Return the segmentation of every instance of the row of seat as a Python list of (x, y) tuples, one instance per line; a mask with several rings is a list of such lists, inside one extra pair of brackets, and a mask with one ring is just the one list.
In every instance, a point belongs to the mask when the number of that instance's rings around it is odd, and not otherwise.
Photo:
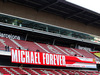
[(81, 50), (77, 49), (64, 47), (52, 45), (39, 43), (26, 41), (20, 40), (14, 40), (2, 37), (0, 37), (0, 48), (1, 50), (5, 50), (5, 45), (11, 46), (9, 47), (11, 48), (15, 48), (20, 47), (24, 49), (27, 49), (31, 51), (36, 51), (37, 49), (41, 51), (39, 52), (44, 52), (57, 54), (61, 54), (71, 56), (75, 56), (73, 55), (77, 54), (77, 56), (82, 56), (86, 57), (95, 58), (95, 56), (90, 53), (89, 52), (85, 50)]
[(30, 68), (22, 67), (24, 68), (20, 67), (5, 67), (1, 66), (0, 69), (0, 73), (3, 74), (10, 74), (8, 75), (12, 74), (17, 75), (21, 74), (22, 75), (22, 74), (27, 75), (40, 75), (38, 74), (44, 75), (48, 75), (46, 74), (53, 75), (100, 75), (100, 72), (98, 71), (91, 71), (77, 70), (73, 70), (59, 69), (51, 69), (37, 68)]

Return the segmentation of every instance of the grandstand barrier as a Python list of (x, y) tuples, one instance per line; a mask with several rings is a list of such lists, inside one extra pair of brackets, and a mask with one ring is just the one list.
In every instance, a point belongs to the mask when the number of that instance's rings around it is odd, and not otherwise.
[[(77, 49), (65, 47), (58, 46), (47, 44), (40, 43), (34, 42), (25, 41), (21, 40), (11, 39), (3, 37), (0, 37), (0, 51), (3, 51), (1, 52), (0, 53), (0, 55), (4, 55), (11, 56), (10, 52), (11, 50), (11, 48), (16, 49), (18, 49), (19, 46), (22, 50), (36, 51), (38, 49), (41, 51), (39, 52), (50, 53), (55, 54), (59, 54), (69, 56), (74, 56), (76, 53), (78, 58), (79, 57), (91, 58), (95, 59), (97, 64), (100, 64), (100, 58), (97, 57), (90, 53), (89, 51)], [(9, 51), (5, 51), (5, 46), (9, 46)]]
[(94, 52), (90, 52), (97, 57), (99, 57), (100, 59), (100, 51), (92, 51)]
[(90, 58), (94, 58), (96, 57), (89, 52), (85, 50), (83, 50), (71, 48), (58, 46), (46, 44), (34, 42), (25, 41), (21, 40), (10, 39), (8, 38), (0, 37), (0, 50), (5, 50), (5, 46), (9, 46), (9, 51), (11, 51), (11, 48), (18, 49), (18, 47), (19, 47), (24, 50), (36, 51), (38, 49), (41, 51), (39, 52), (44, 52), (56, 54), (60, 54), (70, 56), (75, 56), (73, 55), (77, 54), (77, 56), (81, 56)]
[[(92, 51), (94, 52), (89, 52), (91, 53), (95, 56), (99, 58), (100, 58), (100, 51)], [(98, 64), (100, 64), (100, 59), (95, 62)]]
[(4, 66), (0, 66), (0, 75), (100, 75), (100, 71), (96, 71), (84, 70), (76, 70), (62, 69), (54, 69), (40, 68), (35, 68), (21, 67), (14, 67)]
[(11, 59), (12, 63), (17, 63), (28, 64), (39, 65), (52, 66), (67, 67), (75, 67), (90, 68), (98, 68), (96, 67), (96, 63), (95, 59), (91, 58), (81, 57), (69, 56), (57, 54), (46, 53), (40, 52), (29, 51), (16, 49), (11, 49)]

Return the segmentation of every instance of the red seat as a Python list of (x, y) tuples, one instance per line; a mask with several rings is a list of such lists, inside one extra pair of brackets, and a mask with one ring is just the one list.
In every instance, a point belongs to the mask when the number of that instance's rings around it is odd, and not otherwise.
[[(0, 37), (0, 39), (2, 39), (6, 45), (10, 46), (8, 47), (16, 48), (18, 46), (9, 39), (7, 38)], [(3, 47), (5, 47), (4, 44)]]
[(13, 74), (16, 75), (19, 75), (17, 73), (13, 71), (10, 67), (5, 68)]
[(10, 73), (3, 69), (3, 67), (0, 67), (0, 72), (4, 74), (10, 74)]
[(28, 74), (22, 70), (23, 69), (17, 68), (11, 68), (16, 71), (20, 74)]
[[(1, 44), (2, 40), (3, 40), (5, 44), (11, 46), (9, 47), (15, 48), (19, 46), (16, 46), (19, 44), (20, 45), (26, 49), (29, 49), (31, 51), (36, 51), (37, 49), (41, 51), (39, 52), (44, 52), (56, 54), (60, 54), (70, 56), (74, 56), (76, 53), (78, 56), (82, 56), (82, 55), (86, 57), (89, 57), (94, 58), (96, 57), (87, 51), (78, 49), (76, 49), (70, 48), (58, 46), (51, 45), (39, 43), (26, 41), (18, 40), (14, 40), (15, 42), (13, 42), (9, 39), (8, 38), (0, 37), (1, 41), (0, 42), (0, 48), (1, 50), (5, 50), (4, 46), (5, 48), (5, 46), (2, 42)], [(17, 42), (17, 45), (15, 44), (16, 41)]]
[[(78, 70), (73, 70), (63, 69), (65, 70), (61, 69), (51, 69), (37, 68), (24, 68), (20, 69), (19, 67), (0, 67), (0, 73), (5, 74), (11, 75), (12, 74), (17, 75), (21, 74), (24, 75), (29, 75), (27, 74), (35, 75), (39, 75), (39, 74), (43, 75), (47, 75), (47, 74), (51, 75), (55, 74), (53, 75), (63, 75), (61, 74), (66, 75), (68, 74), (69, 75), (78, 75), (76, 74), (81, 75), (86, 75), (84, 74), (89, 75), (99, 75), (100, 73), (100, 72), (96, 71), (90, 71), (80, 70), (82, 71)], [(5, 69), (6, 69), (6, 70), (5, 71)], [(8, 71), (9, 71), (9, 72), (8, 73)], [(11, 74), (10, 74), (10, 73), (11, 73)]]
[(47, 74), (44, 72), (40, 70), (42, 69), (34, 69), (33, 67), (33, 70), (40, 74)]
[(69, 74), (61, 70), (55, 70), (58, 72), (62, 74), (66, 75)]
[(33, 75), (39, 74), (34, 71), (28, 68), (23, 68), (23, 69)]

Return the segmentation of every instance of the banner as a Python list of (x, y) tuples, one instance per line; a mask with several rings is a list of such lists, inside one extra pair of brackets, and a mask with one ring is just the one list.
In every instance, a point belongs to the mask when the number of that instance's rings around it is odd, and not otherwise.
[(92, 53), (92, 54), (100, 58), (100, 51), (94, 51), (90, 53)]
[[(27, 64), (42, 65), (53, 66), (68, 67), (77, 67), (92, 68), (96, 68), (96, 64), (95, 59), (90, 58), (78, 57), (72, 56), (68, 56), (57, 54), (45, 53), (39, 52), (27, 51), (25, 50), (11, 49), (11, 59), (12, 63), (20, 63)], [(88, 64), (86, 63), (91, 64), (89, 66), (85, 64)], [(77, 64), (78, 63), (80, 64)]]
[(96, 64), (100, 64), (100, 58), (99, 60), (100, 56), (100, 51), (92, 51), (94, 52), (90, 52), (97, 57), (99, 58), (96, 60)]

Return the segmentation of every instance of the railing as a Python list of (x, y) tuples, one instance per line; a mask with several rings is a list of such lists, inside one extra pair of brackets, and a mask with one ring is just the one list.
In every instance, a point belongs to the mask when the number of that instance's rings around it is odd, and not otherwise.
[(83, 39), (91, 41), (98, 43), (100, 43), (100, 37), (98, 36), (97, 38), (97, 36), (84, 33), (73, 30), (60, 27), (47, 24), (46, 24), (39, 22), (31, 20), (24, 19), (16, 17), (3, 14), (0, 14), (0, 22), (6, 23), (19, 26), (20, 27), (26, 27), (30, 28), (44, 31), (58, 34), (69, 36), (81, 39)]

